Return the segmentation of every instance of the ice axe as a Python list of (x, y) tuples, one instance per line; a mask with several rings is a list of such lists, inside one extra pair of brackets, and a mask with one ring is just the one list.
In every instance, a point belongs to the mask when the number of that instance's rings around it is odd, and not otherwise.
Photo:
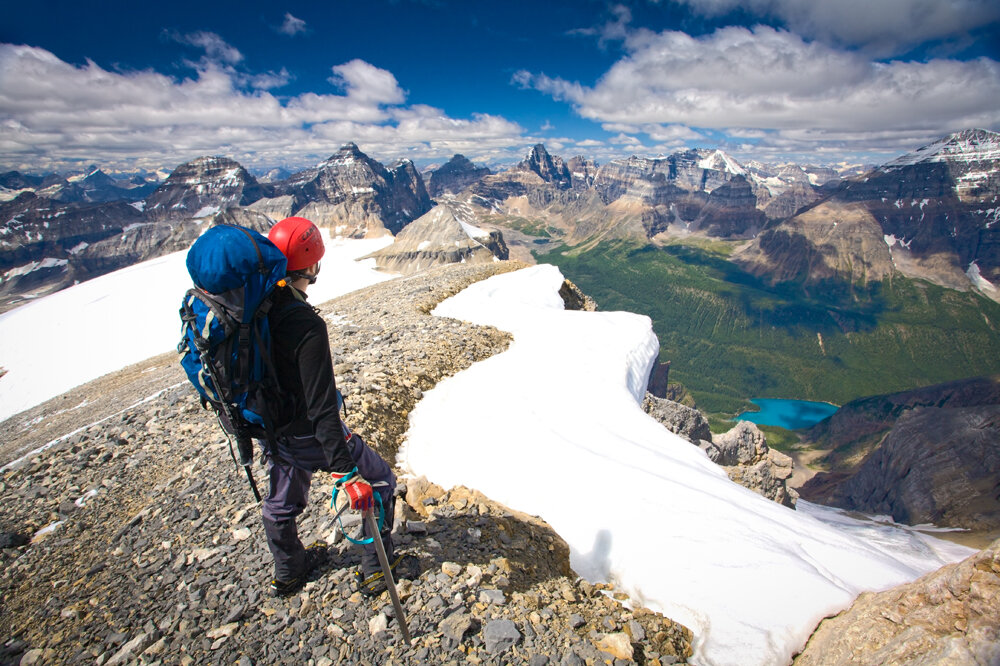
[(411, 640), (406, 619), (399, 599), (390, 564), (376, 524), (373, 508), (369, 507), (363, 511), (363, 518), (367, 526), (369, 534), (373, 535), (372, 540), (380, 563), (387, 589), (390, 595), (396, 618), (401, 630), (405, 643), (410, 646)]
[[(376, 521), (373, 506), (369, 506), (362, 511), (362, 517), (368, 532), (371, 536), (365, 539), (355, 539), (349, 536), (340, 522), (340, 529), (343, 534), (350, 542), (360, 545), (372, 544), (376, 551), (386, 586), (391, 598), (396, 618), (401, 630), (404, 640), (409, 647), (412, 643), (405, 616), (398, 595), (390, 564), (381, 537), (381, 531), (378, 524), (382, 520)], [(338, 522), (342, 513), (350, 507), (350, 501), (337, 511), (335, 518)], [(331, 498), (331, 509), (335, 508), (338, 489), (335, 485)], [(379, 493), (373, 493), (380, 506), (380, 512), (384, 511)], [(356, 468), (352, 473), (356, 472)]]

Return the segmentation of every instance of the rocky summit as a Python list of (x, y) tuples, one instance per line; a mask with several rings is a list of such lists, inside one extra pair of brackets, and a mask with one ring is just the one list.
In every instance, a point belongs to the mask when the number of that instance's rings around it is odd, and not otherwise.
[(399, 274), (412, 274), (433, 266), (451, 263), (486, 263), (508, 259), (509, 254), (502, 233), (497, 230), (480, 228), (479, 221), (472, 208), (457, 201), (446, 201), (436, 206), (430, 211), (401, 230), (392, 244), (365, 257), (375, 258), (378, 269)]
[(342, 147), (340, 151), (315, 167), (296, 174), (286, 181), (275, 184), (275, 197), (290, 197), (294, 203), (288, 214), (295, 214), (313, 220), (317, 225), (332, 228), (339, 235), (350, 237), (372, 237), (396, 233), (408, 223), (429, 210), (431, 205), (423, 180), (411, 161), (405, 159), (388, 168), (366, 155), (352, 142)]
[(488, 167), (477, 167), (463, 155), (457, 153), (447, 163), (431, 172), (427, 179), (427, 186), (428, 194), (434, 198), (447, 193), (456, 194), (485, 176), (491, 173)]
[[(387, 594), (371, 600), (359, 595), (352, 580), (360, 550), (345, 540), (329, 509), (331, 482), (319, 473), (299, 525), (304, 541), (327, 540), (329, 557), (301, 592), (285, 600), (265, 595), (271, 567), (257, 507), (214, 418), (200, 407), (172, 352), (89, 383), (0, 424), (0, 565), (0, 664), (317, 664), (529, 664), (680, 663), (692, 653), (689, 630), (632, 602), (607, 585), (591, 585), (572, 574), (567, 545), (542, 520), (515, 512), (470, 489), (441, 489), (423, 479), (407, 479), (399, 485), (395, 528), (397, 547), (416, 556), (421, 567), (398, 585), (413, 645), (405, 645)], [(328, 323), (339, 385), (347, 400), (347, 422), (388, 460), (394, 460), (414, 404), (438, 380), (506, 348), (510, 336), (494, 329), (428, 315), (434, 305), (473, 282), (520, 265), (504, 262), (479, 265), (452, 265), (376, 285), (323, 304), (319, 310)], [(266, 472), (259, 462), (253, 466), (258, 479), (266, 484)], [(348, 534), (357, 528), (357, 518), (345, 519)]]
[(177, 167), (166, 180), (145, 202), (146, 213), (157, 218), (177, 218), (179, 212), (188, 217), (203, 217), (232, 206), (248, 204), (262, 197), (264, 190), (250, 174), (238, 163), (230, 159), (221, 157), (202, 157)]

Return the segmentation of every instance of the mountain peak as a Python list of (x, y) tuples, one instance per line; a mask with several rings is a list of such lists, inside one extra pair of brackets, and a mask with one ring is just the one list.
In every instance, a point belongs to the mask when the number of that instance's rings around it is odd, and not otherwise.
[(547, 151), (544, 144), (539, 143), (533, 146), (526, 160), (519, 165), (521, 169), (535, 172), (546, 182), (565, 188), (569, 187), (571, 183), (571, 176), (563, 160), (557, 157), (553, 158)]
[(437, 171), (458, 171), (467, 170), (475, 168), (473, 163), (465, 156), (461, 154), (456, 154), (445, 164)]
[(532, 148), (528, 156), (528, 160), (533, 160), (544, 159), (550, 156), (543, 143), (536, 143)]
[(428, 191), (431, 196), (437, 196), (446, 192), (457, 193), (466, 187), (478, 181), (483, 177), (491, 173), (487, 167), (476, 167), (474, 163), (463, 155), (457, 153), (445, 164), (431, 173), (428, 179)]
[[(315, 167), (321, 170), (327, 167), (336, 166), (348, 165), (358, 161), (366, 162), (370, 161), (370, 157), (360, 150), (357, 144), (352, 142), (348, 142), (341, 147), (338, 152), (328, 158)], [(381, 164), (379, 166), (383, 168)]]
[(727, 172), (736, 175), (746, 175), (747, 171), (733, 158), (722, 150), (717, 149), (710, 151), (699, 151), (700, 156), (699, 165), (701, 168)]
[(884, 167), (897, 167), (925, 163), (947, 162), (952, 163), (964, 163), (1000, 160), (1000, 133), (982, 129), (973, 128), (954, 133), (885, 164)]

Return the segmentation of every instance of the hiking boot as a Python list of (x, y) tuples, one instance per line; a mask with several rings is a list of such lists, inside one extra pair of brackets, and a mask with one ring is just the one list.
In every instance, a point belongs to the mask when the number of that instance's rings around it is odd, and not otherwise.
[[(376, 597), (387, 589), (382, 570), (380, 569), (366, 576), (360, 569), (354, 573), (354, 577), (357, 590), (367, 597)], [(390, 566), (394, 580), (412, 580), (420, 576), (420, 564), (417, 557), (408, 553), (404, 553), (397, 556)]]
[(285, 581), (273, 579), (270, 584), (269, 589), (271, 596), (281, 598), (291, 596), (300, 590), (309, 579), (311, 573), (328, 559), (328, 545), (322, 541), (316, 541), (306, 548), (303, 563), (303, 571), (296, 577)]

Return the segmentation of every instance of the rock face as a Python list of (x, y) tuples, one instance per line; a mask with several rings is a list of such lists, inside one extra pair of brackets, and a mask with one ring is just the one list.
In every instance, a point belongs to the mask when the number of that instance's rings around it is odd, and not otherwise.
[(581, 156), (574, 156), (567, 161), (566, 166), (570, 173), (573, 188), (585, 190), (592, 187), (598, 171), (598, 164), (594, 161)]
[(560, 288), (559, 293), (563, 300), (565, 309), (575, 311), (586, 311), (593, 312), (598, 310), (598, 305), (594, 299), (580, 290), (572, 281), (566, 279)]
[(712, 442), (713, 437), (708, 422), (700, 411), (667, 399), (647, 393), (642, 405), (644, 411), (672, 432), (697, 445), (703, 441)]
[(821, 195), (818, 188), (824, 184), (839, 181), (839, 175), (831, 169), (823, 169), (790, 164), (774, 167), (750, 160), (743, 165), (756, 196), (758, 206), (770, 220), (783, 219), (793, 215), (802, 208), (817, 201)]
[(988, 548), (959, 563), (948, 565), (911, 583), (881, 593), (863, 593), (848, 610), (823, 621), (794, 662), (798, 666), (826, 664), (854, 664), (875, 666), (885, 664), (1000, 664), (1000, 539)]
[(348, 143), (336, 154), (313, 168), (294, 175), (286, 181), (275, 184), (276, 195), (293, 197), (293, 214), (305, 217), (346, 237), (374, 237), (397, 233), (407, 224), (430, 210), (432, 205), (421, 176), (409, 160), (399, 162), (390, 169), (367, 156), (354, 143)]
[[(318, 473), (298, 530), (305, 543), (321, 538), (332, 544), (329, 558), (299, 595), (273, 600), (263, 592), (272, 573), (257, 506), (231, 461), (218, 425), (200, 406), (172, 352), (85, 385), (0, 424), (0, 588), (2, 596), (0, 663), (311, 663), (328, 666), (335, 663), (601, 663), (629, 651), (642, 663), (683, 663), (691, 654), (691, 632), (643, 607), (610, 586), (591, 584), (572, 573), (567, 544), (543, 521), (511, 510), (474, 491), (459, 487), (446, 490), (417, 478), (399, 484), (394, 539), (400, 549), (416, 555), (421, 569), (397, 584), (414, 645), (404, 645), (386, 593), (371, 601), (356, 593), (353, 577), (360, 551), (342, 537), (329, 510), (330, 477)], [(416, 401), (441, 379), (505, 349), (511, 339), (504, 332), (426, 314), (439, 302), (477, 280), (521, 266), (504, 262), (486, 265), (451, 265), (354, 292), (319, 306), (329, 324), (338, 384), (347, 399), (349, 424), (387, 460), (394, 460)], [(254, 463), (257, 480), (267, 479), (263, 465)], [(49, 442), (49, 447), (7, 464)], [(353, 535), (357, 518), (345, 522)]]
[(297, 207), (296, 197), (290, 195), (284, 195), (273, 197), (267, 197), (257, 200), (245, 208), (251, 211), (263, 214), (275, 221), (279, 221), (287, 217), (292, 216)]
[(731, 480), (775, 502), (793, 508), (799, 496), (796, 490), (787, 487), (787, 481), (792, 476), (794, 464), (790, 457), (767, 446), (765, 436), (753, 423), (742, 421), (726, 433), (713, 436), (707, 421), (699, 410), (647, 393), (642, 405), (644, 411), (672, 432), (703, 448), (711, 460), (724, 468)]
[(842, 406), (831, 416), (808, 430), (805, 437), (813, 447), (833, 451), (822, 461), (825, 466), (841, 470), (857, 465), (878, 445), (900, 417), (912, 409), (922, 407), (957, 408), (1000, 405), (1000, 375), (966, 379), (890, 394), (856, 399)]
[(749, 245), (733, 254), (733, 260), (748, 271), (773, 283), (793, 282), (809, 286), (835, 280), (845, 280), (852, 283), (878, 282), (891, 275), (894, 269), (892, 256), (879, 224), (866, 207), (859, 205), (845, 205), (829, 200), (762, 232)]
[[(801, 261), (793, 257), (805, 255), (823, 258), (810, 265), (807, 281), (822, 281), (832, 268), (842, 280), (878, 281), (893, 270), (951, 288), (964, 289), (981, 286), (979, 276), (991, 282), (1000, 281), (1000, 228), (996, 224), (998, 210), (995, 203), (1000, 191), (1000, 134), (984, 130), (968, 130), (952, 135), (891, 162), (863, 176), (848, 181), (815, 208), (800, 213), (772, 231), (761, 235), (743, 261), (759, 275), (774, 267), (777, 271), (776, 282), (789, 280), (802, 271)], [(845, 223), (863, 233), (863, 243), (834, 242), (828, 225)], [(836, 249), (839, 257), (835, 263), (830, 261), (830, 249)], [(828, 227), (825, 232), (814, 229), (817, 224)], [(796, 265), (784, 266), (789, 259)], [(864, 218), (863, 230), (858, 224)]]
[(817, 474), (799, 489), (803, 498), (855, 510), (891, 514), (895, 519), (909, 524), (930, 523), (946, 527), (960, 527), (987, 534), (1000, 530), (1000, 431), (1000, 376), (958, 381), (890, 395), (860, 399), (844, 405), (833, 416), (809, 430), (806, 437), (814, 447), (833, 449), (821, 462), (832, 471)]
[(446, 164), (430, 173), (427, 183), (427, 189), (430, 197), (437, 197), (446, 193), (456, 194), (491, 173), (490, 169), (486, 167), (477, 167), (463, 155), (456, 154)]
[(562, 159), (550, 155), (543, 144), (536, 144), (532, 149), (526, 159), (513, 169), (533, 172), (539, 176), (543, 182), (551, 184), (560, 189), (566, 189), (572, 186), (572, 178), (569, 170)]
[(952, 408), (925, 407), (912, 409), (901, 416), (879, 446), (850, 476), (812, 496), (822, 495), (829, 504), (845, 508), (890, 515), (899, 522), (964, 528), (977, 531), (1000, 530), (1000, 405), (982, 407)]
[(447, 202), (439, 205), (401, 230), (392, 244), (365, 257), (374, 258), (379, 269), (393, 273), (412, 274), (433, 266), (452, 263), (490, 263), (507, 259), (509, 254), (501, 233), (496, 230), (486, 230), (476, 226), (478, 222), (470, 208), (456, 202)]
[(700, 231), (712, 236), (731, 237), (748, 237), (761, 228), (766, 219), (763, 213), (757, 209), (757, 199), (745, 177), (745, 171), (730, 157), (720, 151), (697, 151), (691, 150), (658, 159), (632, 157), (625, 160), (613, 160), (599, 169), (593, 186), (606, 204), (633, 202), (646, 208), (646, 231), (649, 238), (669, 228), (683, 232)]
[(177, 167), (160, 187), (146, 199), (145, 210), (147, 215), (157, 219), (185, 217), (204, 217), (233, 206), (250, 204), (265, 195), (266, 191), (238, 162), (222, 157), (202, 157)]
[(738, 425), (726, 433), (714, 436), (706, 450), (710, 459), (724, 468), (732, 480), (782, 505), (794, 508), (799, 495), (794, 489), (788, 488), (786, 484), (793, 471), (793, 461), (789, 456), (769, 448), (764, 435), (755, 424), (742, 420)]
[[(0, 296), (3, 300), (2, 310), (21, 302), (24, 294), (43, 295), (72, 284), (76, 281), (88, 279), (103, 272), (90, 247), (120, 235), (126, 230), (138, 230), (145, 221), (138, 209), (124, 202), (97, 204), (60, 203), (29, 193), (23, 193), (13, 200), (0, 205), (0, 218), (3, 222), (0, 237)], [(123, 256), (108, 255), (100, 260), (119, 269), (137, 260), (134, 254)]]
[(736, 237), (744, 237), (755, 234), (763, 227), (766, 221), (766, 215), (756, 207), (757, 201), (748, 182), (741, 176), (737, 176), (710, 192), (708, 199), (692, 226), (696, 230), (701, 230), (711, 236), (727, 238)]

